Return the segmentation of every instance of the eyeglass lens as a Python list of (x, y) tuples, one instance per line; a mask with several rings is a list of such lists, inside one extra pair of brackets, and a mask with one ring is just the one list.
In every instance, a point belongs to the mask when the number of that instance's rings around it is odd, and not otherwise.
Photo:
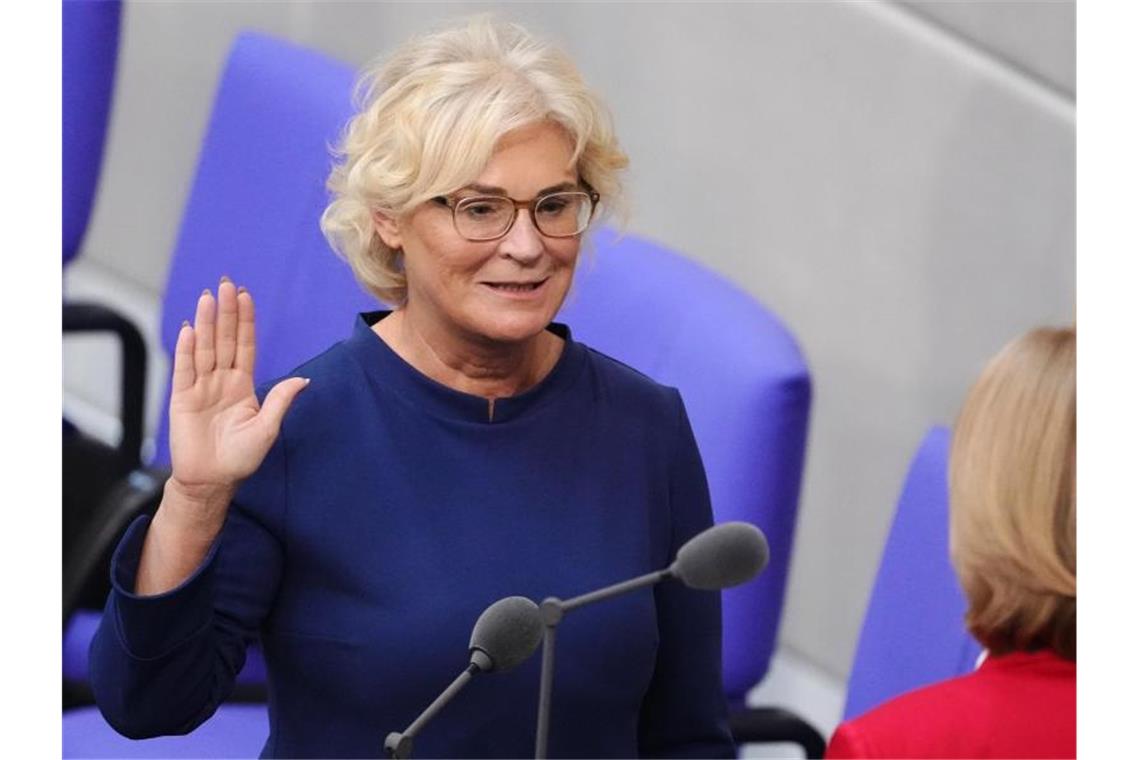
[[(461, 200), (455, 207), (454, 216), (457, 230), (463, 236), (473, 240), (494, 239), (504, 234), (514, 221), (516, 210), (514, 202), (505, 197), (483, 196)], [(550, 237), (567, 237), (583, 232), (591, 219), (592, 203), (588, 194), (580, 192), (561, 192), (550, 194), (537, 200), (532, 217), (540, 232)]]

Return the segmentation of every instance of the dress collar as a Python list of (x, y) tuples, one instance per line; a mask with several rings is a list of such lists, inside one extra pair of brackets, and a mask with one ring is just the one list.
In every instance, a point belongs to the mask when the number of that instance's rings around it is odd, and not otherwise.
[(403, 359), (372, 330), (372, 326), (392, 312), (386, 310), (358, 313), (347, 347), (362, 361), (365, 368), (379, 368), (377, 372), (368, 373), (378, 386), (396, 393), (412, 404), (423, 408), (435, 416), (465, 422), (497, 425), (509, 422), (555, 398), (573, 385), (585, 364), (585, 348), (573, 340), (570, 329), (562, 323), (552, 323), (546, 328), (566, 341), (561, 356), (548, 374), (534, 386), (518, 395), (494, 399), (493, 412), (487, 398), (454, 390), (425, 375)]

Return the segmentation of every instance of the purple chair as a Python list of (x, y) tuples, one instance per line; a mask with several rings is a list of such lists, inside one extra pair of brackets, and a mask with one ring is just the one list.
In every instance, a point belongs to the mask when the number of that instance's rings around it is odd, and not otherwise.
[[(122, 356), (120, 412), (123, 434), (118, 446), (110, 446), (88, 435), (65, 419), (63, 423), (62, 485), (63, 609), (64, 638), (63, 685), (65, 706), (91, 702), (86, 683), (85, 656), (79, 657), (76, 642), (90, 637), (97, 614), (89, 608), (98, 607), (108, 587), (105, 579), (93, 578), (77, 565), (87, 534), (93, 530), (100, 502), (122, 478), (138, 467), (142, 438), (146, 352), (141, 333), (132, 322), (103, 304), (66, 302), (62, 308), (63, 333), (110, 333), (118, 339)], [(62, 3), (62, 260), (64, 267), (77, 255), (86, 232), (99, 179), (114, 85), (122, 8), (120, 1)]]
[(62, 92), (63, 98), (62, 121), (62, 260), (65, 265), (76, 255), (86, 231), (100, 172), (115, 76), (122, 2), (111, 0), (105, 2), (62, 2)]
[[(726, 689), (736, 711), (743, 711), (745, 694), (767, 671), (782, 608), (801, 477), (811, 384), (796, 343), (778, 320), (740, 290), (695, 263), (648, 241), (599, 229), (585, 254), (577, 283), (561, 316), (585, 342), (682, 391), (708, 472), (717, 521), (746, 520), (759, 525), (769, 537), (773, 556), (764, 577), (724, 595)], [(259, 313), (257, 383), (279, 376), (347, 335), (353, 312), (376, 309), (376, 301), (356, 284), (348, 267), (329, 250), (317, 223), (328, 197), (324, 184), (332, 161), (328, 150), (351, 113), (352, 68), (321, 55), (257, 34), (245, 33), (236, 40), (218, 92), (173, 259), (163, 303), (163, 344), (171, 353), (182, 321), (192, 315), (198, 295), (224, 274), (254, 292)], [(820, 740), (814, 730), (781, 710), (753, 712), (750, 718), (764, 724), (741, 739), (795, 741), (805, 730)], [(164, 414), (158, 434), (155, 466), (168, 462), (167, 421)], [(264, 723), (250, 727), (265, 737)], [(207, 747), (199, 756), (217, 756)]]
[(927, 433), (912, 461), (899, 501), (861, 632), (850, 677), (844, 719), (854, 717), (906, 691), (971, 671), (982, 648), (963, 626), (966, 602), (949, 560), (948, 525), (949, 520), (947, 472), (950, 432), (946, 427), (935, 427)]
[[(220, 85), (173, 257), (163, 302), (162, 341), (171, 357), (182, 320), (192, 318), (202, 288), (215, 288), (221, 274), (250, 289), (256, 300), (258, 353), (254, 379), (259, 384), (280, 376), (345, 337), (354, 312), (376, 309), (376, 300), (357, 285), (348, 266), (332, 253), (319, 228), (319, 219), (328, 199), (325, 183), (333, 161), (329, 150), (353, 112), (350, 96), (356, 73), (348, 65), (260, 34), (244, 33), (236, 40)], [(155, 464), (169, 463), (168, 420), (164, 412), (156, 438)]]
[(754, 582), (723, 592), (723, 670), (734, 735), (738, 742), (792, 741), (801, 745), (809, 756), (822, 756), (823, 741), (816, 731), (794, 715), (776, 708), (747, 709), (746, 694), (765, 676), (774, 649), (788, 575), (802, 473), (811, 396), (810, 376), (795, 340), (778, 318), (733, 284), (696, 263), (653, 242), (603, 229), (594, 234), (593, 252), (587, 245), (574, 287), (560, 316), (582, 341), (681, 391), (707, 471), (715, 521), (749, 521), (762, 529), (771, 545), (771, 560), (763, 575)]
[(266, 704), (235, 704), (225, 706), (188, 736), (165, 736), (142, 740), (127, 740), (109, 728), (96, 707), (84, 707), (65, 713), (62, 758), (257, 758), (270, 729)]
[[(324, 182), (332, 162), (328, 149), (351, 114), (352, 68), (315, 53), (252, 32), (236, 39), (220, 83), (173, 258), (163, 305), (163, 340), (169, 356), (181, 321), (192, 314), (198, 293), (224, 273), (254, 291), (259, 309), (257, 381), (261, 382), (284, 372), (343, 337), (350, 313), (375, 308), (375, 302), (357, 287), (349, 270), (329, 251), (316, 222), (327, 199)], [(93, 707), (64, 711), (64, 757), (257, 757), (269, 732), (265, 704), (225, 704), (191, 735), (136, 741), (118, 735)], [(133, 518), (156, 508), (169, 462), (168, 423), (165, 402), (151, 467), (119, 485), (101, 507), (99, 535), (84, 545), (84, 569), (105, 577), (112, 550)], [(85, 618), (65, 635), (65, 663), (74, 673), (86, 675), (86, 650), (96, 626)], [(234, 692), (241, 698), (264, 693), (265, 665), (257, 645), (251, 647)]]

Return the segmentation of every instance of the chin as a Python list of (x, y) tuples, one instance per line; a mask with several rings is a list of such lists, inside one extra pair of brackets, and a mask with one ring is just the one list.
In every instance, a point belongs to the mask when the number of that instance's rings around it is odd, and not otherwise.
[(473, 321), (474, 331), (486, 339), (497, 342), (511, 343), (524, 342), (540, 335), (552, 319), (547, 310), (506, 314), (502, 313), (484, 316)]
[(463, 321), (472, 332), (490, 341), (506, 343), (524, 342), (539, 336), (555, 317), (565, 295), (565, 288), (556, 287), (562, 283), (550, 283), (556, 285), (552, 292), (547, 292), (542, 297), (529, 300), (493, 296), (489, 298), (481, 292), (481, 298), (468, 304), (466, 317)]

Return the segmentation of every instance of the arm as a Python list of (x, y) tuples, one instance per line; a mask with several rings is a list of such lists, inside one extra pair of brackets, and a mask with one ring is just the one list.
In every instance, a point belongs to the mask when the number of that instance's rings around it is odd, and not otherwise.
[(296, 377), (280, 382), (261, 398), (253, 391), (254, 317), (252, 296), (223, 278), (216, 301), (208, 289), (199, 298), (193, 328), (186, 322), (179, 332), (175, 351), (170, 407), (172, 473), (153, 521), (137, 520), (122, 541), (112, 562), (112, 591), (91, 650), (91, 680), (96, 700), (108, 721), (122, 733), (134, 737), (187, 732), (205, 720), (232, 690), (233, 678), (244, 663), (244, 646), (254, 635), (274, 595), (281, 570), (285, 476), (284, 440), (276, 444), (285, 412), (308, 381)]
[[(639, 728), (640, 753), (645, 756), (694, 757), (735, 757), (736, 750), (729, 732), (721, 672), (721, 614), (719, 593), (691, 590), (673, 580), (659, 585), (655, 591), (660, 641), (655, 672), (642, 706)], [(712, 524), (712, 515), (705, 473), (687, 415), (679, 395), (675, 392), (677, 415), (669, 478), (669, 505), (671, 528), (670, 559), (685, 541)]]
[(283, 441), (272, 450), (256, 474), (244, 483), (228, 511), (222, 532), (208, 548), (204, 559), (178, 586), (153, 596), (134, 592), (144, 545), (153, 533), (153, 523), (143, 516), (132, 525), (117, 549), (112, 564), (112, 588), (100, 626), (92, 642), (90, 660), (92, 689), (102, 714), (117, 731), (131, 738), (187, 733), (206, 720), (232, 692), (235, 678), (244, 664), (246, 645), (255, 638), (275, 596), (283, 561), (281, 537), (285, 496), (285, 457)]

